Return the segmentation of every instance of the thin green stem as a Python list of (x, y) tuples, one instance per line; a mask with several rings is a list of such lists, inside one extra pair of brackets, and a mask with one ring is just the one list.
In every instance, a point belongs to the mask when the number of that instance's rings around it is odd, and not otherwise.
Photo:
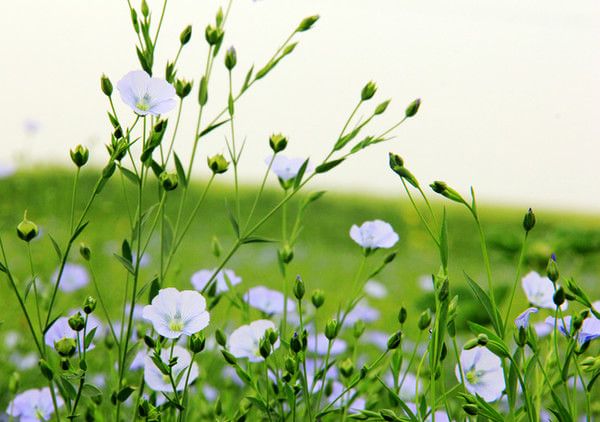
[(72, 193), (71, 205), (70, 216), (70, 227), (69, 231), (72, 232), (73, 230), (74, 216), (75, 204), (76, 200), (77, 188), (80, 172), (80, 167), (78, 166), (77, 168), (75, 177), (73, 182)]
[(519, 256), (515, 278), (512, 288), (511, 295), (510, 295), (503, 326), (503, 338), (505, 337), (511, 310), (520, 276), (522, 265), (524, 260), (527, 238), (528, 240), (528, 233), (526, 230), (524, 237), (521, 248)]

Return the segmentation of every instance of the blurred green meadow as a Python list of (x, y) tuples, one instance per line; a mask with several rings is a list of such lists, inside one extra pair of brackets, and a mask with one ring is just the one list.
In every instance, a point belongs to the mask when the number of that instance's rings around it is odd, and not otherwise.
[[(309, 207), (286, 282), (291, 286), (296, 275), (301, 275), (309, 293), (318, 287), (326, 292), (325, 304), (318, 316), (320, 323), (332, 316), (348, 297), (362, 256), (360, 247), (351, 240), (348, 233), (351, 226), (367, 220), (380, 219), (390, 222), (401, 238), (394, 249), (398, 256), (375, 279), (387, 286), (388, 296), (380, 299), (369, 298), (367, 303), (381, 311), (381, 318), (366, 328), (392, 333), (397, 327), (396, 317), (401, 304), (408, 309), (409, 317), (406, 336), (416, 339), (418, 313), (431, 303), (431, 295), (418, 280), (438, 271), (436, 251), (406, 197), (399, 180), (397, 191), (384, 198), (363, 194), (345, 195), (329, 192)], [(16, 238), (15, 228), (27, 209), (29, 218), (39, 224), (41, 236), (31, 243), (37, 275), (47, 287), (58, 262), (49, 234), (62, 245), (66, 241), (74, 173), (60, 167), (23, 171), (0, 181), (0, 210), (1, 232), (12, 271), (20, 277), (20, 286), (23, 292), (28, 281), (29, 267), (25, 243)], [(600, 298), (600, 219), (593, 216), (557, 213), (536, 209), (537, 225), (530, 235), (523, 274), (531, 270), (543, 272), (550, 254), (556, 252), (562, 275), (575, 277), (595, 301)], [(92, 250), (92, 261), (101, 292), (114, 319), (119, 317), (125, 290), (126, 271), (113, 255), (119, 252), (122, 240), (129, 235), (128, 207), (122, 189), (134, 189), (126, 179), (122, 185), (115, 176), (95, 203), (89, 216), (90, 226), (78, 240), (86, 243)], [(212, 253), (211, 241), (216, 235), (225, 252), (235, 239), (224, 205), (233, 199), (233, 190), (217, 183), (209, 192), (206, 201), (183, 243), (169, 276), (168, 285), (190, 290), (190, 276), (200, 269), (217, 267), (219, 261)], [(434, 208), (441, 213), (443, 206), (447, 206), (450, 250), (450, 277), (452, 294), (460, 296), (460, 318), (486, 323), (484, 314), (474, 301), (464, 282), (464, 271), (483, 285), (485, 273), (476, 228), (464, 208), (450, 202), (434, 201)], [(499, 287), (499, 302), (512, 283), (523, 234), (522, 219), (526, 209), (483, 206), (480, 211), (491, 254), (494, 282)], [(262, 285), (282, 290), (283, 283), (277, 264), (278, 243), (246, 244), (225, 267), (233, 269), (244, 280), (236, 288), (242, 294), (251, 286)], [(9, 374), (15, 367), (3, 342), (7, 332), (16, 331), (23, 335), (22, 350), (32, 350), (25, 321), (6, 280), (2, 277), (3, 293), (0, 297), (0, 373)], [(96, 295), (92, 283), (73, 293), (60, 293), (56, 310), (64, 315), (87, 296)], [(218, 306), (211, 315), (209, 335), (217, 328), (233, 328), (239, 313), (233, 312), (226, 306)], [(150, 243), (147, 265), (143, 269), (141, 281), (151, 281), (158, 269), (158, 239)], [(86, 168), (81, 175), (78, 202), (82, 207), (96, 179), (97, 170)], [(257, 216), (265, 214), (284, 194), (274, 186), (267, 190), (258, 205)], [(276, 216), (258, 234), (276, 240), (280, 237), (281, 214)], [(390, 251), (378, 251), (367, 260), (367, 271), (375, 270)], [(242, 210), (248, 210), (254, 201), (255, 191), (244, 187), (241, 192)], [(519, 288), (513, 309), (516, 316), (528, 304)], [(176, 189), (168, 198), (167, 212), (173, 215), (179, 202)], [(198, 180), (189, 197), (199, 197), (206, 181)], [(7, 378), (0, 378), (0, 404), (4, 405)], [(84, 263), (75, 247), (68, 261)], [(287, 207), (292, 221), (300, 198)], [(140, 303), (147, 304), (147, 290), (140, 299)], [(36, 384), (24, 376), (23, 385)], [(34, 306), (30, 295), (27, 305)]]

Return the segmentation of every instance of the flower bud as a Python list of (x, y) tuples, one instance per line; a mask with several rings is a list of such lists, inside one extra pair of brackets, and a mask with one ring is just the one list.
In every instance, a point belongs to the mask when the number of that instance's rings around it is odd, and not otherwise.
[(88, 296), (85, 300), (83, 305), (83, 309), (85, 313), (89, 315), (89, 314), (93, 313), (96, 308), (97, 304), (97, 300), (93, 297), (92, 296)]
[(375, 110), (374, 113), (374, 115), (379, 115), (383, 114), (386, 110), (391, 100), (386, 100), (378, 105)]
[(113, 86), (110, 80), (107, 76), (103, 74), (101, 77), (101, 89), (104, 94), (109, 97), (112, 95), (113, 90)]
[(279, 337), (278, 332), (273, 329), (270, 328), (267, 330), (265, 335), (271, 345), (275, 345)]
[(326, 324), (325, 331), (325, 335), (328, 340), (332, 340), (336, 338), (338, 334), (339, 330), (339, 324), (337, 320), (335, 319), (330, 319)]
[(31, 221), (27, 220), (27, 211), (25, 211), (23, 219), (17, 226), (17, 234), (19, 238), (27, 242), (28, 242), (35, 238), (39, 234), (39, 230), (36, 224)]
[(228, 168), (229, 163), (221, 153), (207, 159), (208, 165), (214, 174), (220, 174), (226, 172)]
[(315, 308), (318, 309), (324, 304), (325, 299), (325, 295), (324, 291), (320, 289), (317, 289), (313, 291), (311, 298), (312, 303)]
[(439, 287), (438, 294), (438, 301), (443, 302), (447, 299), (449, 295), (449, 281), (446, 277), (442, 283), (443, 284)]
[(154, 349), (156, 346), (156, 341), (149, 335), (144, 335), (143, 340), (146, 346), (150, 349)]
[(81, 145), (78, 145), (74, 150), (70, 150), (70, 156), (74, 164), (79, 168), (80, 168), (86, 164), (89, 158), (89, 149)]
[(291, 339), (290, 340), (290, 349), (295, 353), (299, 353), (302, 349), (302, 344), (297, 332), (294, 332)]
[(565, 301), (565, 292), (563, 288), (562, 287), (558, 287), (553, 296), (553, 301), (555, 305), (560, 307)]
[(428, 328), (431, 322), (432, 318), (431, 312), (430, 309), (426, 309), (426, 310), (422, 312), (419, 318), (418, 323), (418, 327), (420, 330), (424, 330)]
[(290, 374), (294, 374), (296, 372), (297, 368), (297, 362), (294, 358), (293, 356), (288, 356), (285, 360), (284, 364), (285, 368)]
[(400, 345), (401, 343), (402, 333), (401, 331), (397, 331), (397, 332), (390, 336), (387, 343), (387, 349), (389, 350), (393, 350), (397, 349)]
[(361, 337), (364, 332), (366, 328), (365, 322), (359, 319), (354, 323), (353, 328), (353, 335), (355, 339), (357, 339)]
[(62, 357), (60, 360), (59, 364), (60, 368), (64, 371), (68, 371), (70, 368), (70, 363), (68, 358), (66, 357)]
[(552, 282), (556, 282), (559, 278), (559, 272), (558, 265), (556, 261), (556, 257), (553, 253), (550, 259), (549, 258), (548, 264), (546, 270), (547, 276)]
[(467, 404), (469, 403), (462, 405), (463, 410), (469, 415), (474, 416), (478, 414), (478, 406), (475, 404)]
[(530, 207), (528, 211), (525, 215), (523, 221), (523, 227), (526, 232), (528, 232), (533, 229), (536, 223), (536, 219), (534, 214), (531, 208)]
[(219, 258), (221, 254), (222, 250), (222, 248), (217, 236), (213, 236), (211, 242), (211, 250), (213, 255), (217, 258)]
[(231, 353), (226, 350), (222, 349), (221, 352), (223, 356), (227, 363), (228, 363), (231, 365), (237, 365), (237, 360)]
[(283, 134), (279, 133), (280, 134), (272, 134), (269, 139), (269, 143), (272, 150), (276, 153), (283, 151), (286, 147), (288, 143), (288, 139)]
[(294, 252), (293, 248), (286, 244), (283, 248), (278, 251), (278, 254), (280, 258), (283, 263), (288, 264), (292, 261), (294, 256)]
[(353, 373), (355, 368), (353, 363), (351, 359), (347, 358), (341, 362), (339, 366), (340, 372), (344, 377), (349, 378)]
[(66, 337), (59, 340), (54, 343), (55, 350), (57, 351), (60, 356), (65, 357), (69, 357), (73, 356), (76, 350), (77, 346), (76, 339)]
[(417, 99), (412, 102), (408, 106), (405, 111), (405, 115), (407, 118), (412, 117), (417, 114), (418, 111), (421, 103), (421, 99)]
[(194, 354), (202, 352), (205, 348), (206, 340), (204, 333), (200, 332), (192, 334), (189, 338), (188, 345), (188, 347)]
[(398, 320), (401, 325), (404, 324), (407, 318), (407, 309), (403, 306), (401, 306), (399, 311), (398, 314)]
[(190, 41), (192, 33), (192, 27), (193, 26), (189, 25), (184, 28), (180, 35), (180, 42), (182, 46), (187, 44)]
[(84, 243), (80, 243), (79, 251), (81, 256), (87, 261), (89, 261), (91, 257), (91, 251), (89, 247), (89, 246)]
[(147, 0), (142, 0), (141, 5), (141, 10), (142, 14), (144, 17), (148, 17), (150, 12), (149, 7), (146, 1)]
[(434, 181), (430, 186), (434, 192), (435, 192), (451, 200), (459, 203), (466, 204), (465, 200), (462, 197), (458, 192), (448, 186), (445, 182), (439, 181)]
[(369, 81), (363, 88), (361, 91), (361, 99), (362, 101), (366, 101), (372, 98), (375, 94), (377, 90), (377, 87), (374, 81)]
[(600, 356), (592, 357), (593, 356), (588, 356), (581, 361), (581, 365), (585, 372), (594, 372), (600, 370)]
[(265, 359), (267, 359), (271, 352), (271, 345), (267, 337), (264, 337), (260, 340), (259, 345), (259, 352), (261, 356)]
[(166, 191), (170, 191), (176, 189), (178, 185), (178, 177), (176, 173), (174, 173), (162, 172), (159, 177), (159, 182), (160, 180), (161, 185), (165, 190)]
[(214, 412), (216, 416), (218, 416), (222, 415), (223, 410), (222, 407), (222, 402), (220, 397), (218, 397), (215, 403), (214, 408)]
[(221, 329), (217, 329), (215, 333), (215, 337), (217, 344), (221, 346), (222, 347), (226, 347), (227, 341), (227, 339), (224, 333)]
[(219, 27), (215, 27), (211, 25), (206, 26), (205, 34), (205, 38), (209, 45), (214, 46), (221, 43), (223, 39), (224, 35), (224, 34), (223, 30)]
[(42, 359), (40, 359), (38, 363), (40, 370), (42, 374), (47, 380), (51, 381), (53, 378), (53, 371), (46, 360)]
[(479, 342), (478, 338), (472, 338), (465, 343), (463, 347), (464, 350), (470, 350), (476, 347), (478, 347), (479, 343)]
[(297, 276), (295, 282), (293, 289), (294, 296), (295, 296), (297, 300), (301, 300), (304, 296), (305, 292), (305, 288), (304, 283), (300, 276)]
[(237, 60), (237, 56), (235, 48), (232, 46), (226, 51), (225, 56), (225, 67), (230, 71), (236, 66)]
[(193, 85), (191, 81), (188, 81), (184, 79), (177, 79), (174, 84), (177, 96), (182, 99), (186, 97), (191, 93), (192, 87)]
[(80, 312), (78, 312), (70, 317), (69, 316), (68, 322), (69, 326), (75, 331), (79, 331), (78, 332), (83, 330), (85, 326), (85, 320), (83, 316), (82, 316)]
[(8, 386), (9, 391), (11, 395), (15, 395), (18, 392), (19, 388), (20, 380), (20, 376), (18, 372), (13, 372), (10, 377), (9, 379)]
[(317, 22), (320, 17), (319, 15), (315, 15), (304, 18), (299, 25), (296, 30), (296, 32), (303, 32), (308, 30)]
[(480, 346), (486, 346), (489, 340), (488, 336), (485, 334), (482, 333), (477, 336), (477, 344)]

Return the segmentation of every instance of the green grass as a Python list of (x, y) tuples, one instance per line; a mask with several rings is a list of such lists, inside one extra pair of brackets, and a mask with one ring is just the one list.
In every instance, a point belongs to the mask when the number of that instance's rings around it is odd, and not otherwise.
[[(370, 300), (371, 304), (381, 310), (382, 319), (372, 327), (390, 332), (397, 326), (396, 317), (399, 307), (404, 304), (409, 310), (409, 336), (416, 331), (417, 314), (430, 303), (416, 281), (421, 275), (437, 272), (439, 262), (434, 249), (412, 208), (407, 201), (399, 183), (398, 189), (388, 198), (363, 195), (343, 195), (329, 192), (309, 208), (287, 282), (291, 285), (297, 273), (304, 279), (308, 292), (320, 287), (327, 293), (323, 316), (331, 316), (348, 296), (361, 258), (360, 248), (350, 239), (348, 233), (352, 224), (359, 224), (366, 220), (381, 219), (390, 222), (401, 237), (396, 247), (397, 258), (376, 278), (387, 286), (390, 295), (384, 300)], [(25, 172), (0, 182), (0, 208), (1, 234), (6, 246), (12, 271), (20, 277), (21, 289), (25, 286), (29, 271), (25, 244), (16, 238), (15, 229), (26, 208), (30, 218), (40, 226), (43, 235), (32, 243), (36, 272), (46, 284), (58, 263), (48, 233), (62, 245), (66, 242), (73, 176), (68, 170), (50, 168)], [(534, 269), (542, 272), (551, 252), (558, 255), (562, 275), (576, 277), (597, 299), (600, 292), (596, 277), (600, 269), (600, 223), (597, 218), (573, 214), (561, 214), (535, 209), (538, 223), (531, 234), (524, 272)], [(89, 216), (90, 224), (80, 239), (91, 247), (94, 266), (103, 295), (115, 317), (123, 300), (126, 272), (112, 255), (118, 252), (123, 239), (129, 236), (129, 219), (121, 183), (116, 175), (96, 201)], [(168, 285), (191, 289), (190, 276), (196, 270), (215, 267), (218, 262), (211, 252), (211, 238), (217, 236), (225, 251), (234, 240), (226, 209), (226, 202), (232, 200), (233, 191), (217, 184), (209, 193), (205, 205), (190, 230), (168, 279)], [(465, 209), (451, 202), (434, 202), (434, 207), (441, 213), (442, 207), (447, 206), (450, 246), (450, 278), (453, 293), (461, 296), (461, 317), (483, 321), (480, 310), (472, 303), (470, 294), (465, 288), (463, 270), (484, 285), (485, 275), (476, 228)], [(525, 210), (483, 206), (481, 210), (482, 220), (490, 246), (495, 286), (501, 291), (512, 285), (523, 230), (521, 224)], [(277, 243), (246, 244), (227, 265), (244, 279), (238, 290), (242, 292), (251, 286), (262, 284), (282, 290), (282, 282), (277, 265)], [(25, 334), (27, 328), (6, 279), (2, 277), (3, 286), (0, 337), (8, 330), (17, 330)], [(59, 296), (57, 309), (63, 313), (79, 305), (87, 295), (95, 293), (90, 285), (77, 293)], [(86, 200), (95, 180), (94, 171), (85, 168), (80, 181), (79, 207)], [(220, 306), (213, 315), (211, 329), (235, 325), (227, 306)], [(279, 190), (267, 190), (255, 215), (263, 215), (283, 195)], [(143, 270), (142, 281), (150, 281), (158, 266), (157, 241), (150, 245), (151, 264)], [(259, 232), (262, 236), (275, 239), (280, 237), (280, 213)], [(256, 193), (245, 186), (241, 192), (242, 209), (247, 213)], [(0, 373), (7, 375), (13, 369), (0, 345)], [(173, 215), (179, 202), (178, 192), (174, 191), (168, 199), (168, 214)], [(388, 252), (380, 251), (368, 260), (367, 269), (375, 268)], [(513, 310), (518, 313), (526, 304), (519, 289)], [(204, 183), (199, 181), (189, 197), (198, 198)], [(75, 247), (69, 260), (82, 261)], [(298, 202), (293, 202), (288, 208), (293, 219)], [(5, 391), (6, 375), (0, 378), (0, 391)], [(36, 385), (35, 379), (24, 382)]]

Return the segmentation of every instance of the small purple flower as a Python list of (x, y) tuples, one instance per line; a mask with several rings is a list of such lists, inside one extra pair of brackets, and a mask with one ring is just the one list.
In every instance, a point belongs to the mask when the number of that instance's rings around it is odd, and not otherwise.
[(164, 79), (151, 77), (144, 71), (131, 71), (124, 76), (117, 84), (122, 100), (129, 106), (139, 115), (144, 116), (150, 114), (156, 116), (170, 111), (176, 106), (175, 93), (175, 88)]
[[(249, 305), (269, 315), (278, 314), (282, 314), (284, 311), (284, 296), (281, 292), (267, 288), (263, 286), (257, 286), (249, 289), (244, 298)], [(289, 297), (287, 300), (287, 312), (292, 312), (296, 309), (295, 304)]]
[[(7, 414), (13, 417), (18, 417), (20, 422), (33, 422), (41, 420), (45, 421), (51, 419), (51, 416), (54, 412), (54, 408), (50, 388), (46, 387), (42, 389), (29, 389), (18, 395), (9, 404), (7, 410)], [(59, 408), (63, 406), (64, 402), (61, 397), (57, 394), (57, 404)]]
[(376, 220), (372, 221), (366, 221), (361, 226), (353, 225), (350, 230), (350, 237), (359, 245), (366, 249), (389, 248), (395, 245), (399, 238), (399, 237), (390, 224), (381, 220)]
[(534, 307), (531, 307), (527, 309), (522, 313), (515, 319), (515, 324), (518, 328), (522, 328), (527, 329), (529, 325), (529, 320), (532, 313), (537, 313), (538, 309)]
[[(64, 267), (59, 286), (60, 290), (64, 292), (72, 292), (80, 289), (84, 287), (89, 283), (90, 277), (85, 267), (81, 265), (72, 263), (66, 263)], [(54, 284), (58, 277), (59, 269), (56, 269), (51, 279)]]

